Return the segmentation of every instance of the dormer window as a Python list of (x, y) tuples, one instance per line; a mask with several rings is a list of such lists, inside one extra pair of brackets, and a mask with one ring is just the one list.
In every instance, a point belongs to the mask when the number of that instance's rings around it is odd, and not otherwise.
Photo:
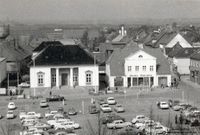
[(137, 56), (140, 58), (143, 58), (143, 56), (141, 55)]

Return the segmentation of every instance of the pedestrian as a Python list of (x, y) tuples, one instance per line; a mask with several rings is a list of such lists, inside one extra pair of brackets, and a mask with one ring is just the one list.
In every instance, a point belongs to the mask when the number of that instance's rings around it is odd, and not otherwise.
[(175, 117), (175, 124), (178, 124), (178, 119), (176, 114)]
[(180, 124), (182, 125), (183, 123), (183, 119), (182, 114), (180, 114), (179, 119)]
[(52, 91), (50, 91), (49, 93), (50, 97), (52, 95)]

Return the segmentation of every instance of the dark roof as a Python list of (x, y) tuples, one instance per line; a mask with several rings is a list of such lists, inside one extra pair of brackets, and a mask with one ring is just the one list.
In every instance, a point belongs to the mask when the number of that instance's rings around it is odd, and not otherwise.
[(179, 51), (178, 52), (178, 53), (173, 56), (176, 58), (190, 58), (191, 55), (199, 49), (200, 48), (184, 48)]
[(197, 51), (193, 53), (190, 57), (191, 58), (189, 59), (200, 60), (200, 51)]
[(169, 56), (167, 57), (171, 57), (171, 58), (175, 56), (182, 48), (183, 50), (183, 47), (181, 46), (179, 42), (177, 42), (174, 46), (173, 48), (167, 48), (169, 49), (165, 48), (165, 50), (169, 51), (165, 53)]
[(122, 49), (118, 49), (113, 52), (113, 53), (107, 61), (110, 65), (110, 68), (111, 76), (123, 76), (124, 74), (124, 62), (125, 58), (129, 56), (131, 54), (135, 53), (140, 50), (141, 50), (157, 58), (157, 61), (156, 59), (158, 69), (157, 70), (157, 74), (170, 74), (170, 66), (167, 60), (160, 49), (161, 48), (157, 48), (145, 47), (143, 49), (139, 48), (137, 44), (135, 43), (131, 43), (133, 44), (128, 44), (127, 46)]
[(50, 46), (45, 49), (37, 58), (36, 56), (35, 65), (43, 66), (50, 65), (81, 65), (94, 64), (94, 60), (92, 56), (77, 45), (71, 45), (67, 46), (59, 45), (61, 46), (56, 45), (58, 46)]
[(49, 46), (50, 46), (54, 45), (52, 46), (61, 45), (63, 44), (59, 41), (43, 41), (40, 45), (33, 50), (35, 52), (39, 52), (45, 48)]
[(157, 37), (157, 41), (154, 45), (154, 47), (159, 47), (160, 44), (165, 45), (169, 43), (177, 34), (176, 32), (167, 32), (163, 31), (165, 32), (161, 32), (159, 36)]

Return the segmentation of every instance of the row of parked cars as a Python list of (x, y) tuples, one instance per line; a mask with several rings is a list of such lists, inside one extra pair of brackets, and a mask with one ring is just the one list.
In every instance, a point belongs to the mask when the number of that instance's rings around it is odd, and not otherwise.
[(21, 111), (19, 114), (19, 117), (21, 121), (21, 124), (24, 130), (23, 133), (25, 135), (42, 135), (46, 132), (48, 132), (50, 134), (60, 135), (69, 134), (69, 133), (75, 135), (74, 130), (80, 128), (80, 125), (71, 119), (66, 112), (60, 112), (59, 109), (57, 110), (46, 112), (43, 116), (41, 113), (31, 112), (25, 112)]
[(148, 117), (147, 117), (143, 115), (137, 115), (136, 117), (132, 119), (132, 124), (138, 129), (142, 131), (146, 134), (155, 134), (155, 135), (159, 134), (163, 134), (163, 135), (167, 134), (170, 130), (169, 128), (164, 126), (159, 122), (153, 120)]

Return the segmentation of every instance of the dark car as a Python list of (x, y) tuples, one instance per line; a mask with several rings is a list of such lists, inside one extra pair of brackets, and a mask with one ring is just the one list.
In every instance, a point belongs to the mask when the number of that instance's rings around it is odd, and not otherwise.
[(56, 101), (62, 101), (66, 99), (62, 96), (57, 95), (53, 95), (47, 98), (46, 99), (47, 102)]
[(118, 135), (144, 135), (144, 133), (145, 132), (141, 131), (135, 127), (131, 126), (127, 127), (125, 127), (118, 131), (117, 134)]
[(100, 105), (108, 103), (104, 100), (106, 99), (101, 98), (101, 100), (100, 98), (98, 102), (99, 104)]
[(90, 114), (95, 114), (99, 112), (100, 110), (96, 107), (98, 106), (91, 104), (93, 105), (89, 105), (88, 109)]
[(100, 120), (102, 124), (112, 123), (114, 120), (121, 120), (125, 121), (125, 118), (122, 117), (113, 113), (110, 114), (106, 116), (101, 118)]

